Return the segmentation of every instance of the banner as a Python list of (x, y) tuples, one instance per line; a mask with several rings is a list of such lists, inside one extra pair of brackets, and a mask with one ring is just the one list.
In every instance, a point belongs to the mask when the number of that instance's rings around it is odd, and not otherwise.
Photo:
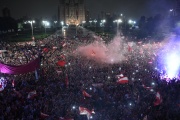
[(17, 74), (15, 75), (20, 74), (25, 74), (26, 73), (35, 71), (36, 69), (40, 67), (40, 58), (39, 58), (35, 59), (35, 60), (30, 62), (30, 63), (24, 65), (16, 66), (12, 65), (8, 65), (1, 63), (0, 64), (0, 73), (11, 74)]

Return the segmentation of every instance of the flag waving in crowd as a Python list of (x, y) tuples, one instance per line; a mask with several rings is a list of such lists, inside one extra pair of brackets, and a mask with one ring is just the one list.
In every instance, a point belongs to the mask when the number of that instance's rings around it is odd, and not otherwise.
[(122, 77), (118, 79), (117, 82), (119, 84), (127, 84), (129, 81), (128, 77)]
[(157, 106), (161, 104), (162, 102), (162, 98), (159, 92), (157, 92), (156, 95), (156, 100), (154, 102), (154, 106)]
[(93, 113), (94, 114), (95, 114), (94, 110), (90, 111), (90, 110), (84, 107), (79, 107), (80, 116), (81, 115), (87, 115), (88, 120), (89, 120)]
[(29, 92), (28, 97), (26, 98), (31, 99), (32, 99), (37, 96), (36, 90)]
[(84, 97), (85, 99), (85, 97), (89, 97), (89, 98), (93, 96), (89, 94), (84, 90), (83, 89), (82, 93)]
[(143, 84), (142, 86), (146, 89), (149, 90), (153, 89), (151, 88), (153, 87), (148, 87)]

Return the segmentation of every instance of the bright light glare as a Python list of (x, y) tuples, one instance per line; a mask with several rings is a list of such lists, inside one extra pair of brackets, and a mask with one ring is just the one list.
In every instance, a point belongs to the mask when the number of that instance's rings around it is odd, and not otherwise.
[(180, 56), (178, 54), (174, 53), (172, 54), (167, 56), (167, 62), (166, 60), (167, 64), (167, 74), (169, 78), (173, 78), (176, 77), (176, 76), (178, 73), (180, 66)]
[(45, 26), (49, 26), (51, 24), (47, 21), (42, 21), (42, 22)]
[(72, 108), (75, 109), (77, 107), (73, 106)]

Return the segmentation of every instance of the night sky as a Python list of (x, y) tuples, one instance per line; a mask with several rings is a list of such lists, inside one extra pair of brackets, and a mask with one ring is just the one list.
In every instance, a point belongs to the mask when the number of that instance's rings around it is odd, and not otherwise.
[[(89, 9), (93, 18), (97, 17), (97, 14), (101, 12), (102, 11), (113, 13), (122, 13), (126, 16), (133, 19), (139, 19), (141, 15), (149, 16), (154, 15), (160, 13), (164, 15), (168, 14), (168, 10), (172, 8), (173, 6), (173, 1), (176, 1), (174, 0), (86, 0), (86, 8)], [(1, 11), (3, 7), (7, 7), (9, 8), (11, 12), (11, 16), (17, 19), (23, 16), (27, 15), (31, 17), (38, 18), (43, 17), (41, 18), (57, 16), (57, 12), (59, 0), (0, 0), (0, 9)], [(2, 12), (0, 12), (0, 16), (2, 16)]]

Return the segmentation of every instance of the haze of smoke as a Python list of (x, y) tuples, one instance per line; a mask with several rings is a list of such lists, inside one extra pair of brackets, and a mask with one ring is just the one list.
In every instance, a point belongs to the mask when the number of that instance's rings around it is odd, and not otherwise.
[(109, 44), (105, 44), (104, 42), (100, 40), (96, 40), (96, 41), (88, 45), (84, 46), (82, 46), (78, 47), (76, 53), (87, 58), (95, 61), (99, 63), (103, 62), (104, 63), (112, 64), (116, 63), (120, 63), (126, 59), (126, 55), (125, 55), (127, 52), (127, 46), (124, 47), (124, 43), (120, 36), (118, 34)]

